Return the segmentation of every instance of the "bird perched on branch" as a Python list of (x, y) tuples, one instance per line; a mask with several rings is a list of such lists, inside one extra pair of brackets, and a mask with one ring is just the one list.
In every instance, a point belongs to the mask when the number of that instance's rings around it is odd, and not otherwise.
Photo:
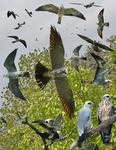
[(69, 4), (81, 5), (85, 7), (86, 8), (90, 8), (94, 6), (95, 7), (101, 7), (103, 6), (97, 5), (94, 3), (96, 2), (92, 2), (88, 4), (76, 3), (71, 3)]
[(66, 69), (64, 65), (64, 52), (65, 54), (64, 48), (60, 34), (59, 34), (55, 28), (51, 26), (50, 37), (50, 57), (52, 66), (52, 70), (49, 69), (43, 65), (42, 65), (39, 61), (35, 67), (35, 78), (39, 86), (43, 89), (52, 77), (55, 81), (55, 85), (56, 85), (57, 92), (60, 98), (64, 108), (64, 111), (70, 116), (68, 117), (72, 117), (74, 113), (74, 105), (73, 94), (71, 89), (68, 83)]
[(20, 16), (15, 13), (13, 12), (15, 11), (8, 11), (7, 13), (7, 17), (13, 16), (14, 19), (17, 19), (15, 18)]
[(27, 48), (27, 44), (26, 44), (25, 40), (20, 39), (18, 36), (7, 36), (10, 38), (14, 38), (16, 40), (11, 43), (21, 42), (25, 47), (26, 48)]
[(79, 18), (85, 20), (86, 19), (82, 13), (77, 10), (73, 8), (64, 8), (64, 6), (62, 5), (59, 7), (56, 6), (52, 4), (46, 4), (48, 5), (44, 5), (39, 7), (34, 11), (46, 11), (51, 12), (57, 14), (58, 14), (58, 22), (56, 23), (61, 24), (61, 22), (63, 15), (70, 16), (78, 17)]
[(26, 100), (21, 91), (20, 90), (18, 79), (18, 77), (29, 77), (29, 72), (17, 72), (16, 66), (15, 66), (14, 62), (17, 51), (17, 49), (16, 49), (8, 55), (4, 63), (4, 67), (7, 69), (8, 73), (5, 75), (3, 76), (9, 78), (9, 80), (8, 87), (11, 92), (17, 97), (24, 101), (25, 100)]
[(97, 32), (100, 37), (103, 38), (103, 35), (102, 34), (104, 26), (110, 27), (109, 26), (109, 22), (104, 22), (104, 18), (103, 13), (104, 15), (104, 9), (103, 9), (99, 12), (98, 17), (98, 21), (100, 21), (96, 24), (98, 24)]
[(15, 28), (13, 29), (18, 29), (24, 25), (25, 25), (25, 22), (21, 23), (17, 23), (18, 26)]
[[(98, 113), (97, 117), (98, 119), (98, 124), (100, 124), (107, 120), (108, 119), (112, 116), (114, 115), (114, 107), (111, 101), (111, 96), (109, 94), (105, 94), (102, 98), (101, 102), (99, 104), (98, 110), (97, 115)], [(109, 125), (100, 132), (103, 144), (110, 144), (111, 132), (112, 128), (112, 124)]]
[(77, 119), (77, 130), (79, 134), (78, 143), (78, 147), (81, 147), (82, 142), (86, 139), (86, 133), (89, 128), (90, 130), (91, 118), (91, 109), (90, 108), (93, 104), (94, 103), (90, 101), (86, 101), (82, 109), (79, 110), (79, 113)]

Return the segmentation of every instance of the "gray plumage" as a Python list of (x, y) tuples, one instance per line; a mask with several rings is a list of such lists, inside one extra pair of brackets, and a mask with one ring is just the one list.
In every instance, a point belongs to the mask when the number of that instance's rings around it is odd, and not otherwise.
[(103, 7), (99, 5), (94, 4), (96, 3), (94, 2), (92, 2), (88, 4), (78, 3), (71, 3), (69, 4), (81, 5), (85, 7), (86, 8), (90, 8), (94, 6), (95, 7)]

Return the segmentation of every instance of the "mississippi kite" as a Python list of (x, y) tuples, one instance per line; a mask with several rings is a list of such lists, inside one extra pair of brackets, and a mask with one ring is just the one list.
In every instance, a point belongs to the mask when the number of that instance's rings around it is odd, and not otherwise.
[(18, 15), (12, 11), (8, 11), (7, 13), (7, 17), (13, 16), (14, 19), (17, 19), (15, 18), (20, 16)]
[(71, 3), (69, 4), (81, 5), (85, 7), (86, 8), (90, 8), (94, 6), (95, 7), (103, 7), (99, 5), (94, 4), (96, 3), (94, 2), (92, 2), (88, 4), (78, 3)]

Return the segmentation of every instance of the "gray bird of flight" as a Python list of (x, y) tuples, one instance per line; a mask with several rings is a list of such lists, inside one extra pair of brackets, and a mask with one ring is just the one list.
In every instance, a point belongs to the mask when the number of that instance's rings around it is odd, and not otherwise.
[(101, 44), (101, 43), (91, 39), (89, 37), (78, 34), (77, 34), (79, 37), (89, 43), (90, 43), (95, 46), (103, 49), (109, 51), (114, 51), (114, 50), (107, 46), (103, 44)]
[(17, 97), (24, 101), (25, 100), (26, 100), (21, 91), (20, 90), (18, 81), (18, 77), (29, 77), (29, 72), (25, 72), (21, 73), (22, 72), (17, 72), (16, 66), (15, 66), (14, 62), (17, 51), (17, 49), (16, 49), (8, 55), (4, 63), (4, 67), (7, 69), (8, 73), (5, 75), (3, 76), (9, 78), (9, 80), (8, 87), (13, 94)]
[(86, 19), (82, 13), (77, 10), (73, 8), (64, 8), (64, 6), (62, 5), (59, 7), (56, 6), (52, 4), (46, 4), (48, 5), (44, 5), (39, 7), (34, 11), (46, 11), (51, 12), (57, 14), (58, 14), (58, 22), (56, 23), (61, 24), (61, 22), (63, 15), (68, 16), (74, 16), (84, 20), (86, 20)]
[[(111, 96), (109, 94), (105, 94), (102, 98), (101, 102), (99, 104), (98, 110), (97, 114), (98, 114), (97, 116), (98, 120), (98, 124), (100, 124), (107, 120), (108, 119), (112, 116), (113, 116), (115, 112), (114, 111), (114, 107), (111, 101)], [(111, 134), (112, 126), (114, 124), (109, 125), (100, 132), (103, 144), (110, 144)]]
[(107, 74), (107, 70), (105, 68), (106, 63), (105, 62), (101, 57), (93, 53), (90, 53), (95, 60), (97, 65), (97, 70), (96, 68), (95, 76), (93, 82), (94, 83), (103, 85), (105, 84), (109, 84), (112, 82), (110, 80), (106, 80), (105, 77), (106, 72)]
[(13, 16), (14, 19), (17, 19), (15, 18), (20, 16), (18, 15), (12, 11), (8, 11), (7, 13), (7, 17)]
[(21, 42), (25, 47), (26, 48), (27, 48), (27, 44), (26, 44), (25, 40), (20, 39), (18, 36), (7, 36), (10, 38), (14, 38), (16, 40), (11, 43)]
[(59, 34), (55, 28), (51, 26), (50, 39), (50, 57), (52, 66), (52, 70), (49, 69), (40, 63), (38, 61), (38, 63), (35, 67), (35, 78), (39, 86), (43, 89), (52, 77), (55, 81), (55, 85), (56, 85), (57, 92), (60, 98), (64, 108), (64, 110), (68, 115), (71, 118), (74, 114), (74, 105), (73, 94), (71, 89), (68, 83), (66, 72), (66, 70), (64, 66), (64, 52), (65, 54), (64, 48), (60, 34)]
[(15, 28), (13, 29), (18, 29), (24, 25), (25, 25), (25, 22), (21, 23), (17, 23), (18, 26)]
[(78, 3), (71, 3), (69, 4), (81, 5), (85, 7), (86, 8), (90, 8), (94, 6), (95, 7), (103, 7), (99, 5), (94, 4), (96, 3), (94, 2), (92, 2), (88, 4)]
[(104, 22), (104, 18), (103, 13), (104, 15), (104, 9), (103, 9), (99, 12), (98, 17), (98, 21), (100, 21), (96, 24), (98, 24), (97, 32), (101, 39), (102, 37), (103, 39), (103, 35), (102, 34), (104, 26), (110, 27), (109, 26), (109, 22)]
[(25, 10), (30, 17), (32, 17), (32, 12), (29, 12), (26, 8)]

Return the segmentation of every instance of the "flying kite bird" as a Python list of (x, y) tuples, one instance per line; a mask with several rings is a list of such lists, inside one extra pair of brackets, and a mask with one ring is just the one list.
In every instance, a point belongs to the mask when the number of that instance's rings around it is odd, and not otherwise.
[(52, 67), (52, 71), (51, 71), (46, 67), (42, 65), (42, 64), (38, 62), (38, 63), (35, 67), (35, 78), (37, 82), (40, 87), (40, 88), (44, 88), (48, 82), (51, 78), (54, 78), (56, 86), (57, 92), (62, 102), (64, 109), (64, 111), (68, 114), (70, 118), (73, 116), (74, 112), (74, 105), (73, 94), (71, 89), (68, 83), (67, 79), (66, 70), (64, 66), (64, 52), (65, 54), (64, 48), (60, 34), (59, 34), (55, 28), (51, 26), (50, 39), (50, 55)]
[(101, 57), (93, 53), (90, 53), (95, 60), (97, 65), (97, 70), (96, 68), (95, 76), (93, 82), (94, 83), (103, 85), (105, 84), (109, 84), (112, 82), (110, 80), (106, 80), (105, 77), (106, 72), (107, 74), (107, 70), (105, 69), (105, 65), (106, 63)]
[(21, 73), (22, 72), (17, 72), (16, 66), (15, 66), (14, 62), (17, 51), (17, 49), (16, 49), (8, 55), (4, 63), (4, 67), (7, 69), (8, 73), (5, 75), (3, 76), (9, 78), (8, 88), (10, 89), (10, 90), (14, 95), (22, 100), (26, 100), (21, 91), (20, 90), (19, 86), (18, 77), (29, 77), (29, 72), (25, 72)]
[(114, 50), (109, 47), (100, 43), (101, 42), (96, 42), (96, 41), (91, 39), (86, 36), (85, 36), (78, 34), (77, 34), (80, 38), (91, 44), (103, 49), (108, 51), (112, 51)]
[[(98, 112), (98, 117), (97, 115), (98, 119), (98, 123), (100, 124), (102, 123), (108, 119), (112, 116), (114, 115), (114, 109), (113, 105), (111, 101), (111, 96), (109, 94), (105, 94), (102, 98), (101, 102), (99, 103)], [(102, 132), (100, 132), (103, 143), (104, 144), (109, 144), (110, 142), (111, 134), (112, 124), (109, 125), (105, 128), (100, 131)]]
[(25, 22), (21, 23), (17, 23), (18, 26), (15, 28), (13, 29), (18, 29), (24, 25), (25, 25)]
[(58, 22), (56, 23), (61, 24), (61, 22), (63, 15), (70, 16), (74, 16), (80, 18), (84, 20), (86, 20), (86, 19), (82, 13), (77, 10), (73, 8), (64, 8), (64, 6), (62, 5), (59, 7), (56, 6), (52, 4), (46, 4), (48, 5), (44, 5), (39, 7), (34, 11), (46, 11), (51, 12), (57, 14), (58, 14)]
[(97, 32), (100, 37), (103, 38), (102, 34), (104, 26), (105, 26), (109, 27), (109, 22), (104, 22), (104, 18), (103, 13), (104, 15), (104, 9), (102, 9), (98, 15), (98, 21), (100, 21), (96, 24), (98, 24)]
[(85, 140), (87, 130), (90, 128), (91, 120), (91, 112), (90, 107), (94, 104), (90, 101), (86, 101), (82, 109), (80, 109), (77, 119), (77, 130), (79, 134), (78, 143), (78, 147), (81, 147), (82, 142)]
[(97, 7), (103, 7), (99, 5), (95, 5), (95, 2), (92, 2), (88, 4), (76, 3), (71, 3), (69, 4), (81, 5), (85, 7), (86, 8), (90, 8), (94, 6)]
[(27, 48), (27, 44), (26, 44), (25, 40), (20, 39), (18, 36), (7, 36), (10, 38), (14, 38), (16, 40), (11, 43), (21, 42), (25, 47), (26, 48)]
[(26, 8), (25, 10), (30, 17), (32, 17), (32, 12), (29, 12)]
[(14, 18), (15, 20), (17, 16), (18, 17), (20, 16), (18, 15), (12, 11), (8, 11), (7, 13), (7, 17), (13, 16)]

